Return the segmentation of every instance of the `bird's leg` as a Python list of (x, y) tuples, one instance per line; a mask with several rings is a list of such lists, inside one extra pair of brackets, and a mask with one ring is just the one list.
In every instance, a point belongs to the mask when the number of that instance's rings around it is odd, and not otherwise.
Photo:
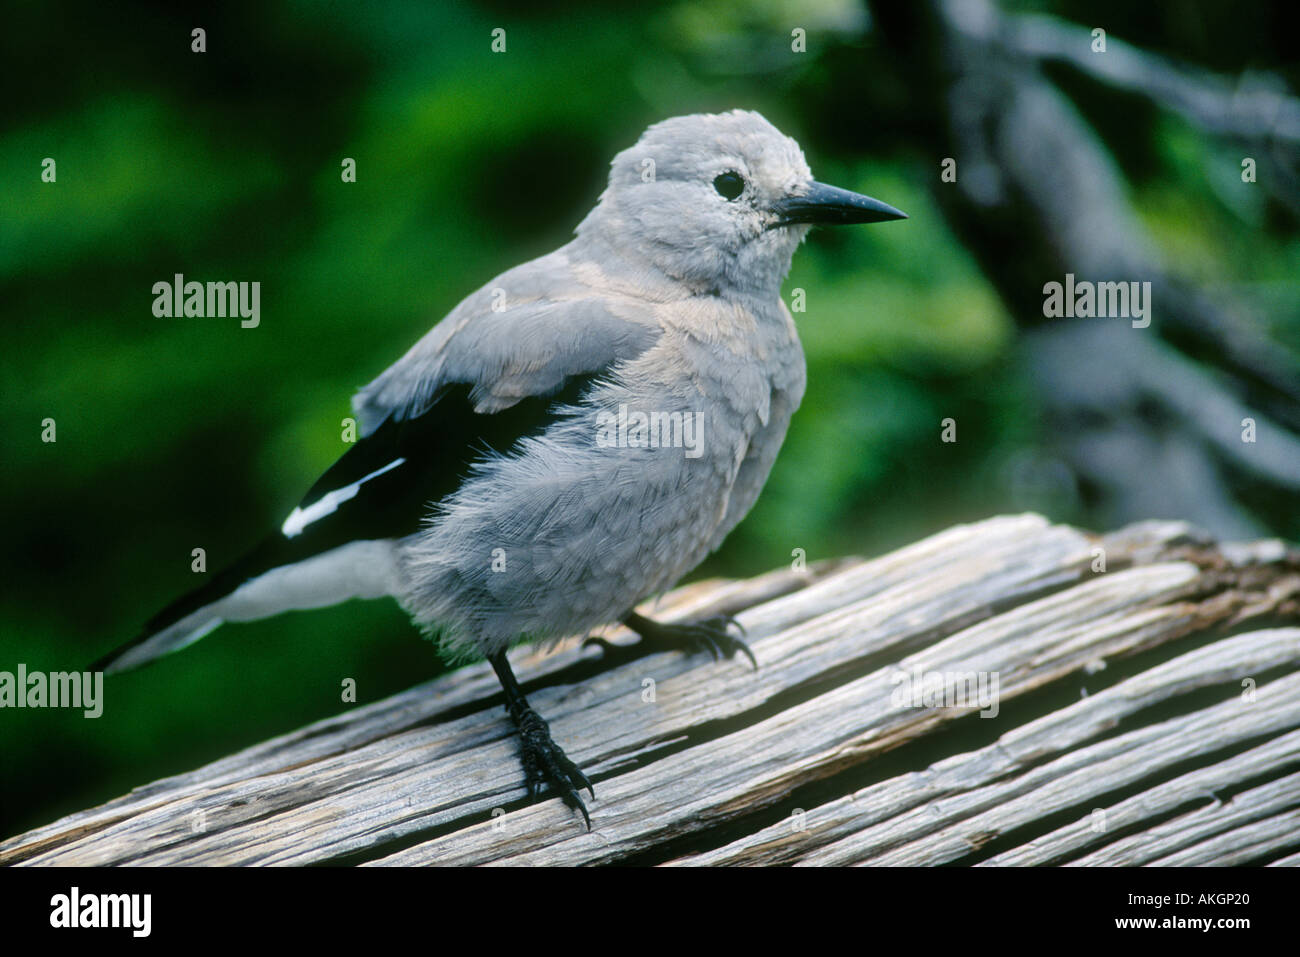
[(536, 799), (543, 785), (549, 784), (552, 789), (569, 807), (579, 809), (590, 831), (590, 817), (578, 792), (585, 787), (594, 799), (594, 791), (590, 782), (580, 769), (552, 739), (547, 722), (530, 706), (512, 671), (505, 652), (501, 651), (488, 657), (502, 685), (505, 695), (507, 711), (519, 732), (521, 743), (521, 759), (525, 772), (530, 798)]
[(706, 649), (716, 661), (721, 655), (731, 659), (737, 652), (743, 653), (757, 670), (757, 662), (750, 648), (742, 639), (731, 634), (730, 628), (734, 626), (744, 636), (744, 628), (733, 616), (719, 615), (691, 623), (671, 624), (659, 623), (630, 611), (621, 622), (640, 636), (641, 640), (635, 646), (616, 645), (595, 636), (588, 637), (584, 644), (595, 644), (603, 649), (606, 659), (620, 663), (657, 651), (680, 650), (692, 652)]

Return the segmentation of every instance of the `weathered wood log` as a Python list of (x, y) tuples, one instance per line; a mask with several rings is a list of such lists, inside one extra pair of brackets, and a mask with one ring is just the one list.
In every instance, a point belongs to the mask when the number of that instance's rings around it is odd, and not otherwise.
[[(521, 649), (514, 666), (555, 737), (596, 783), (591, 832), (557, 799), (528, 804), (511, 731), (491, 668), (477, 664), (1, 842), (0, 863), (43, 864), (733, 864), (855, 863), (1076, 864), (1300, 863), (1300, 554), (1278, 542), (1220, 546), (1181, 523), (1144, 523), (1101, 537), (1024, 514), (957, 527), (875, 560), (845, 559), (735, 582), (702, 582), (675, 591), (646, 611), (671, 621), (727, 612), (742, 621), (760, 665), (662, 653), (602, 671), (596, 652), (572, 641), (550, 654)], [(908, 684), (939, 699), (901, 700)]]

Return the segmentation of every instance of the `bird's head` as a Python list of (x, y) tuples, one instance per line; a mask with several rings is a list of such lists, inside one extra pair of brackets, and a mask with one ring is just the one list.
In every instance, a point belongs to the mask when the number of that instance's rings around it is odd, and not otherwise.
[(870, 197), (816, 182), (797, 143), (755, 112), (737, 110), (722, 114), (697, 114), (672, 118), (647, 128), (636, 144), (613, 158), (608, 188), (578, 231), (599, 242), (615, 244), (626, 257), (645, 257), (670, 277), (699, 287), (768, 293), (777, 289), (790, 268), (792, 254), (812, 224), (841, 225), (905, 219), (905, 213)]

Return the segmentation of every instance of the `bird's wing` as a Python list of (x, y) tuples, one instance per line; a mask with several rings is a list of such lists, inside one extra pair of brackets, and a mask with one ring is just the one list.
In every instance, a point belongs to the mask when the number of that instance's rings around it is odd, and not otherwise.
[(528, 397), (545, 395), (561, 388), (569, 377), (610, 368), (615, 362), (639, 356), (657, 340), (660, 330), (652, 305), (611, 288), (596, 290), (602, 276), (578, 277), (595, 266), (573, 266), (564, 249), (506, 272), (464, 300), (400, 359), (357, 394), (352, 401), (364, 436), (370, 434), (390, 419), (407, 420), (425, 413), (446, 383), (468, 384), (474, 410), (483, 414), (501, 411)]
[(567, 261), (558, 253), (511, 270), (466, 299), (398, 361), (353, 398), (362, 438), (317, 481), (281, 528), (287, 540), (310, 534), (328, 548), (362, 538), (396, 537), (416, 532), (429, 507), (457, 489), (473, 461), (486, 453), (506, 454), (522, 439), (542, 432), (562, 407), (575, 405), (589, 385), (621, 363), (636, 358), (657, 341), (659, 330), (650, 307), (613, 296), (600, 296), (575, 279)]
[[(280, 528), (249, 553), (167, 607), (149, 621), (142, 635), (98, 663), (110, 666), (127, 651), (164, 635), (159, 648), (135, 656), (143, 661), (194, 639), (192, 635), (171, 636), (170, 632), (259, 575), (305, 561), (355, 541), (399, 538), (417, 532), (435, 505), (457, 489), (477, 459), (490, 453), (507, 454), (524, 438), (542, 433), (565, 407), (577, 404), (592, 383), (652, 346), (659, 334), (649, 309), (612, 297), (608, 302), (574, 279), (565, 262), (538, 269), (556, 254), (511, 271), (464, 301), (400, 360), (353, 398), (363, 436), (321, 476)], [(502, 311), (493, 310), (495, 287), (507, 290)], [(549, 278), (548, 295), (539, 292)]]
[[(256, 547), (162, 609), (148, 621), (140, 636), (97, 662), (93, 668), (121, 667), (117, 660), (132, 650), (132, 666), (194, 639), (190, 634), (171, 635), (172, 628), (229, 596), (245, 584), (269, 572), (302, 563), (353, 542), (398, 538), (417, 532), (434, 504), (457, 488), (476, 458), (490, 451), (506, 453), (522, 438), (539, 433), (553, 420), (557, 407), (574, 404), (600, 372), (569, 376), (560, 389), (549, 394), (529, 397), (498, 413), (475, 412), (468, 384), (447, 384), (421, 415), (408, 419), (387, 418), (371, 434), (359, 440), (323, 474), (278, 531), (267, 535)], [(166, 640), (144, 657), (133, 650), (161, 634)]]

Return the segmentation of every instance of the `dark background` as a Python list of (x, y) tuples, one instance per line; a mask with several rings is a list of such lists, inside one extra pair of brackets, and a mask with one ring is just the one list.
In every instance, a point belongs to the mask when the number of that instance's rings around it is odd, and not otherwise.
[[(755, 108), (800, 142), (818, 179), (874, 195), (909, 212), (908, 223), (812, 234), (784, 289), (806, 289), (807, 311), (796, 316), (809, 360), (809, 389), (768, 487), (753, 513), (697, 575), (752, 575), (792, 559), (877, 553), (958, 522), (1023, 509), (1099, 529), (1146, 517), (1187, 518), (1224, 537), (1300, 536), (1300, 190), (1297, 186), (1297, 40), (1283, 3), (956, 3), (757, 2), (649, 5), (314, 3), (279, 0), (184, 12), (169, 4), (11, 3), (0, 36), (6, 83), (0, 125), (0, 292), (4, 533), (0, 671), (83, 668), (192, 583), (191, 549), (205, 547), (212, 573), (278, 523), (339, 453), (350, 398), (459, 300), (500, 271), (563, 244), (602, 190), (608, 161), (653, 121), (690, 112)], [(183, 653), (105, 683), (105, 715), (92, 722), (71, 711), (0, 711), (0, 837), (341, 710), (340, 681), (354, 677), (362, 704), (432, 676), (443, 666), (393, 603), (381, 600), (228, 627)], [(1070, 271), (1085, 279), (1154, 282), (1153, 323), (1143, 331), (1122, 320), (1042, 318), (1042, 285)], [(261, 327), (244, 331), (236, 319), (155, 319), (152, 286), (180, 271), (187, 279), (262, 282)], [(1258, 420), (1258, 443), (1240, 442), (1243, 414)], [(958, 159), (958, 182), (940, 182), (942, 158)], [(190, 52), (192, 27), (207, 29), (207, 53)], [(1258, 159), (1258, 183), (1240, 181), (1245, 156)], [(342, 158), (357, 159), (357, 183), (340, 182)], [(939, 441), (943, 418), (957, 420), (958, 442)], [(1090, 51), (1092, 28), (1107, 30), (1107, 53)], [(39, 180), (45, 156), (57, 159), (57, 183)], [(493, 28), (507, 30), (507, 53), (490, 52)], [(39, 440), (46, 416), (57, 420), (57, 443)], [(793, 28), (806, 30), (806, 53), (790, 50)]]

